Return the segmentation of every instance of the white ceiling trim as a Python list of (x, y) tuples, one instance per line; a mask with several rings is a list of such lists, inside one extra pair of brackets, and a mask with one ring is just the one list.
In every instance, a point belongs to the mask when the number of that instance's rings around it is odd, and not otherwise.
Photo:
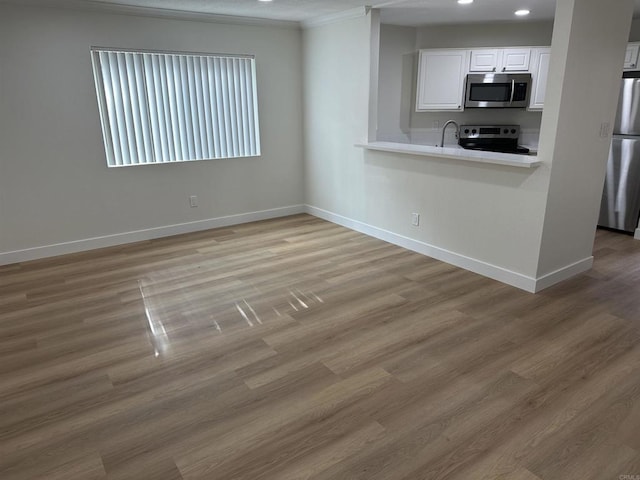
[(89, 0), (62, 0), (53, 5), (45, 0), (0, 0), (0, 4), (12, 4), (22, 6), (27, 6), (70, 9), (85, 11), (97, 11), (105, 13), (162, 18), (229, 24), (265, 26), (272, 26), (293, 29), (301, 29), (300, 22), (295, 21), (215, 14), (185, 11), (169, 9), (146, 7), (118, 4)]
[(371, 11), (371, 7), (367, 6), (357, 7), (336, 13), (312, 18), (312, 19), (302, 21), (301, 24), (303, 28), (312, 28), (353, 18), (365, 16)]
[(376, 3), (375, 7), (369, 6), (354, 7), (343, 11), (327, 15), (319, 16), (300, 22), (303, 28), (311, 28), (320, 26), (352, 18), (356, 18), (361, 16), (365, 16), (373, 9), (378, 9), (401, 5), (412, 0), (387, 0), (386, 2), (380, 3)]

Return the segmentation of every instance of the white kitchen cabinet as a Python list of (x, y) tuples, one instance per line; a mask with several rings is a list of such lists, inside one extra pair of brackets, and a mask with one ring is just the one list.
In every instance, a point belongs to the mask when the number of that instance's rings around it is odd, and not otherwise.
[(479, 49), (477, 50), (471, 50), (470, 55), (470, 61), (469, 72), (494, 72), (498, 69), (500, 49)]
[(416, 111), (459, 110), (463, 110), (464, 81), (468, 66), (468, 49), (446, 49), (444, 50), (421, 50), (419, 54), (419, 60), (416, 101)]
[(544, 105), (550, 61), (551, 52), (551, 48), (534, 48), (532, 66), (532, 81), (533, 79), (530, 101), (529, 110), (542, 110)]
[(636, 43), (629, 43), (626, 49), (623, 69), (628, 70), (638, 70), (638, 59), (640, 47), (640, 44)]
[(530, 72), (531, 48), (504, 48), (502, 49), (474, 49), (470, 51), (469, 73), (480, 72)]
[(502, 58), (501, 67), (498, 71), (505, 72), (528, 72), (530, 67), (531, 52), (531, 48), (507, 48), (502, 50)]

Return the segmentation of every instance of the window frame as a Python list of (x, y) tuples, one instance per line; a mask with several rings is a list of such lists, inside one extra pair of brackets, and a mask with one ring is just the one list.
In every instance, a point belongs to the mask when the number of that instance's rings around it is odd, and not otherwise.
[[(260, 126), (258, 107), (258, 94), (255, 55), (247, 54), (212, 53), (181, 51), (137, 49), (92, 46), (90, 50), (92, 67), (106, 159), (108, 168), (115, 168), (146, 165), (155, 165), (253, 157), (261, 156)], [(153, 137), (152, 121), (158, 122), (160, 106), (164, 112), (169, 111), (168, 104), (170, 96), (181, 88), (179, 97), (182, 97), (179, 108), (190, 108), (185, 116), (195, 118), (193, 112), (205, 107), (210, 108), (210, 125), (213, 131), (206, 131), (206, 135), (217, 136), (225, 143), (219, 150), (225, 154), (207, 155), (203, 158), (184, 158), (184, 154), (178, 158), (167, 160), (162, 153), (158, 154), (156, 147), (152, 146), (152, 161), (148, 161), (148, 154), (144, 160), (133, 155), (134, 149), (130, 147), (127, 158), (129, 162), (119, 161), (114, 151), (116, 145), (114, 139), (118, 138), (120, 147), (126, 142), (120, 134), (114, 132), (114, 122), (107, 105), (108, 100), (103, 75), (103, 63), (100, 58), (100, 53), (112, 53), (140, 55), (138, 62), (142, 68), (143, 93), (144, 97), (142, 103), (146, 103), (146, 135)], [(212, 104), (200, 103), (194, 107), (188, 94), (192, 84), (184, 88), (185, 81), (183, 76), (180, 82), (174, 82), (175, 91), (162, 91), (162, 99), (158, 95), (157, 85), (151, 96), (147, 78), (145, 55), (165, 57), (163, 62), (169, 62), (172, 57), (184, 58), (209, 59), (220, 68), (221, 62), (227, 62), (222, 70), (214, 70), (214, 75), (221, 75), (224, 71), (228, 76), (229, 62), (237, 59), (250, 61), (248, 66), (240, 64), (241, 68), (250, 69), (249, 73), (245, 72), (238, 78), (234, 76), (228, 77), (224, 85), (229, 90), (220, 96), (224, 96), (223, 116), (220, 115), (220, 103), (217, 108), (213, 102), (222, 102), (218, 97), (220, 85), (216, 83), (215, 90), (216, 96), (210, 98)], [(177, 139), (176, 125), (172, 125), (172, 137), (166, 141), (183, 150), (187, 148)], [(136, 106), (125, 107), (133, 110), (140, 107), (140, 85), (137, 86)], [(243, 94), (247, 97), (239, 114), (237, 97)], [(127, 136), (138, 134), (138, 125), (134, 128), (127, 128)], [(199, 122), (197, 133), (203, 138), (202, 126)], [(150, 99), (161, 100), (166, 103), (153, 103)], [(129, 90), (126, 94), (131, 95), (133, 85), (129, 84)], [(126, 75), (131, 75), (131, 69), (128, 64)], [(125, 87), (117, 92), (122, 98)], [(151, 138), (148, 142), (152, 144), (159, 139)], [(227, 96), (232, 91), (233, 103)], [(204, 75), (198, 79), (205, 85)], [(213, 81), (208, 71), (207, 81)], [(195, 123), (190, 133), (195, 135)], [(152, 70), (149, 75), (157, 74), (156, 70)], [(221, 133), (225, 132), (226, 143)], [(233, 123), (229, 123), (230, 118), (235, 119)], [(110, 64), (107, 68), (112, 69), (114, 65)], [(249, 132), (245, 132), (242, 128), (248, 128)], [(252, 146), (246, 149), (247, 142)], [(174, 94), (173, 100), (179, 96)], [(111, 96), (111, 102), (116, 97)], [(124, 110), (125, 115), (130, 110)], [(181, 69), (178, 73), (185, 73)], [(222, 123), (226, 127), (219, 127)], [(243, 88), (238, 87), (239, 82)], [(139, 114), (142, 118), (141, 108)], [(180, 68), (184, 67), (181, 63)]]

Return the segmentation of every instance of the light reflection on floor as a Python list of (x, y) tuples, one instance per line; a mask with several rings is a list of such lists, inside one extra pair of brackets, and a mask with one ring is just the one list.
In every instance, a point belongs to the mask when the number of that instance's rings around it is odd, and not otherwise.
[(180, 268), (181, 283), (177, 279), (178, 272), (168, 270), (156, 272), (138, 280), (138, 285), (146, 319), (146, 329), (155, 357), (168, 357), (172, 352), (172, 341), (195, 335), (222, 335), (243, 329), (258, 327), (278, 319), (310, 310), (324, 303), (323, 298), (311, 288), (299, 288), (295, 285), (261, 288), (233, 279), (225, 279), (212, 286), (195, 267), (194, 278), (199, 278), (190, 286), (184, 282), (185, 270)]

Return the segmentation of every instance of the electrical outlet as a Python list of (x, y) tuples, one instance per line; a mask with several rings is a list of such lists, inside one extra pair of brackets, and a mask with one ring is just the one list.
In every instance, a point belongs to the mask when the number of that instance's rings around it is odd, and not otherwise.
[(434, 120), (432, 124), (433, 129), (437, 129), (436, 130), (440, 128), (440, 124), (438, 120)]
[(196, 195), (193, 195), (189, 197), (190, 206), (193, 208), (198, 206), (198, 202), (197, 197)]
[(420, 215), (417, 213), (412, 213), (412, 225), (415, 226), (419, 226), (420, 219)]

